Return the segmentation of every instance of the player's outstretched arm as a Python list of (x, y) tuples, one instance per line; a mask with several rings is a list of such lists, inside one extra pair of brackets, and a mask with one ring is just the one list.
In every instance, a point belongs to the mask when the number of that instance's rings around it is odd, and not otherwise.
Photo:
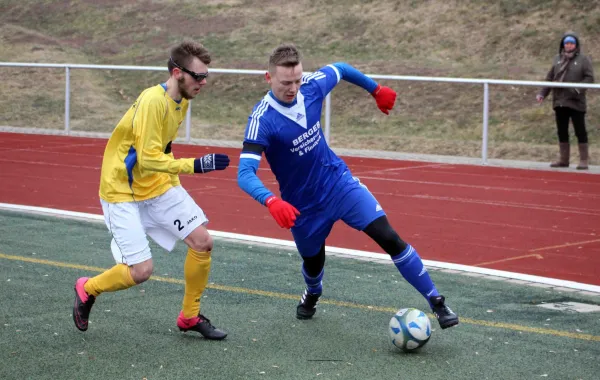
[(296, 216), (300, 214), (298, 210), (290, 204), (278, 198), (270, 191), (265, 187), (256, 174), (262, 155), (264, 148), (258, 144), (245, 143), (240, 158), (240, 163), (238, 169), (238, 186), (260, 203), (266, 206), (273, 217), (281, 228), (291, 228), (295, 225)]
[(143, 152), (142, 157), (138, 156), (138, 161), (143, 169), (149, 171), (168, 173), (174, 175), (182, 173), (192, 174), (197, 173), (207, 173), (216, 170), (224, 170), (229, 166), (230, 160), (226, 154), (211, 153), (199, 158), (188, 158), (176, 159), (167, 154), (159, 151), (153, 152), (147, 150)]
[(340, 78), (365, 89), (374, 97), (378, 107), (383, 113), (388, 114), (393, 109), (397, 95), (394, 90), (386, 86), (382, 86), (352, 66), (346, 63), (341, 62), (332, 64), (337, 70), (340, 75)]
[(166, 144), (163, 140), (162, 131), (163, 125), (162, 118), (166, 111), (165, 99), (161, 98), (152, 98), (145, 102), (138, 103), (138, 114), (133, 122), (134, 127), (133, 131), (135, 138), (135, 158), (140, 167), (145, 171), (160, 172), (176, 175), (182, 173), (192, 174), (195, 173), (204, 173), (215, 170), (224, 170), (229, 164), (229, 157), (224, 154), (217, 154), (211, 153), (199, 158), (189, 158), (175, 159), (171, 151), (172, 140)]
[(210, 172), (216, 170), (224, 170), (229, 166), (230, 160), (226, 154), (212, 153), (204, 156), (200, 158), (194, 159), (194, 173), (205, 173)]

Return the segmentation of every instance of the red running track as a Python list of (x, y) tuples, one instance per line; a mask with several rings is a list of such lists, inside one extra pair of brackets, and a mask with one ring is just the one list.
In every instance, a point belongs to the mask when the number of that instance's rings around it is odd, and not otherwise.
[[(359, 176), (377, 198), (402, 238), (414, 245), (424, 259), (476, 266), (600, 285), (600, 176), (562, 171), (543, 171), (477, 166), (345, 157), (354, 175)], [(106, 140), (58, 136), (0, 133), (0, 202), (53, 208), (97, 214), (102, 214), (97, 194), (101, 161)], [(290, 232), (279, 228), (266, 210), (238, 188), (236, 178), (239, 149), (184, 145), (174, 145), (174, 152), (177, 157), (197, 157), (209, 152), (225, 152), (232, 158), (232, 166), (226, 171), (193, 176), (181, 176), (182, 184), (207, 214), (210, 220), (209, 229), (290, 240)], [(327, 242), (328, 245), (377, 252), (383, 251), (366, 236), (338, 222)], [(278, 190), (264, 159), (258, 174), (268, 188)]]

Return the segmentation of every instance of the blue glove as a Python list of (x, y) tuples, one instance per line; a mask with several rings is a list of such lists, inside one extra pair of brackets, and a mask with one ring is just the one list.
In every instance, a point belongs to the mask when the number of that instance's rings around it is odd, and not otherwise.
[(228, 156), (224, 154), (208, 154), (200, 158), (194, 159), (194, 173), (205, 173), (210, 172), (214, 170), (224, 170), (229, 166), (230, 160)]

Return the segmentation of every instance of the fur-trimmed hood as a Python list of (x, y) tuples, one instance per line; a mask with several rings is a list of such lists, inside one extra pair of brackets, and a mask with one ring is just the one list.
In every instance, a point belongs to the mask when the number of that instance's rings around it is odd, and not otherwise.
[(581, 52), (581, 42), (577, 34), (573, 31), (568, 31), (563, 34), (559, 44), (559, 49), (558, 51), (559, 55), (563, 52), (564, 48), (564, 39), (569, 36), (575, 38), (576, 42), (575, 55), (579, 55)]

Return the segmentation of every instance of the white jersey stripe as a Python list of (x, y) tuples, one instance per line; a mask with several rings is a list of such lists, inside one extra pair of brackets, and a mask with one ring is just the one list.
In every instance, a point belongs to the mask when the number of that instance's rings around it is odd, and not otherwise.
[(312, 77), (315, 73), (309, 73), (311, 74), (304, 75), (302, 78), (302, 83), (304, 84), (308, 82)]
[(243, 153), (241, 154), (240, 155), (240, 159), (246, 158), (253, 159), (259, 161), (261, 160), (262, 156), (263, 155), (259, 155), (252, 153)]
[(263, 99), (260, 104), (253, 113), (251, 117), (251, 121), (246, 138), (252, 140), (256, 140), (258, 135), (259, 125), (259, 119), (264, 113), (268, 107), (268, 103)]
[(264, 99), (259, 106), (256, 109), (252, 116), (252, 119), (250, 127), (248, 132), (248, 136), (247, 137), (252, 140), (254, 140), (258, 137), (259, 121), (260, 117), (263, 115), (268, 105)]
[(319, 72), (315, 73), (314, 73), (306, 77), (306, 83), (314, 79), (320, 79), (325, 78), (325, 75)]
[(314, 80), (322, 79), (326, 77), (322, 72), (318, 71), (305, 76), (302, 79), (302, 84), (306, 84), (307, 83), (311, 80), (316, 79)]

